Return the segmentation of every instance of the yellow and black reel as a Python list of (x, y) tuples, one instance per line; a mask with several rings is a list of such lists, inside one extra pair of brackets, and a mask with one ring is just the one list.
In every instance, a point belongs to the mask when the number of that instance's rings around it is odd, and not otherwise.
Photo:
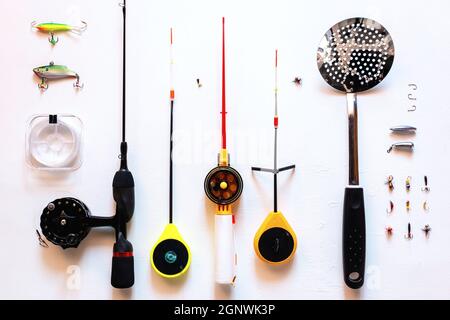
[(219, 205), (228, 205), (233, 203), (238, 200), (242, 192), (243, 188), (243, 181), (241, 175), (233, 168), (229, 166), (217, 166), (210, 171), (206, 177), (204, 182), (204, 186), (205, 192), (208, 198), (213, 202)]
[(270, 212), (256, 233), (254, 239), (254, 249), (258, 257), (264, 261), (273, 264), (281, 264), (290, 261), (293, 257), (297, 247), (297, 238), (295, 233), (281, 212)]
[(189, 268), (191, 261), (191, 255), (189, 247), (182, 238), (175, 224), (169, 223), (154, 246), (151, 252), (151, 264), (154, 270), (161, 276), (167, 278), (174, 278), (183, 275)]

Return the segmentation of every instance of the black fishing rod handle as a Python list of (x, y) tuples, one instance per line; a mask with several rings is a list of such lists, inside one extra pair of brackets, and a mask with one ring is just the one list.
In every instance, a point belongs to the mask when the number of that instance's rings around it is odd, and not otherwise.
[(133, 215), (135, 206), (135, 202), (134, 181), (133, 177), (130, 171), (126, 170), (120, 170), (115, 173), (113, 181), (113, 197), (116, 203), (116, 215), (120, 215), (120, 220), (126, 222), (130, 221)]
[(364, 200), (363, 189), (359, 187), (347, 187), (345, 191), (343, 221), (343, 264), (344, 280), (347, 286), (353, 289), (361, 288), (364, 282), (365, 266), (366, 241), (365, 218)]
[(119, 232), (116, 243), (114, 244), (113, 251), (112, 263), (111, 278), (111, 285), (116, 288), (123, 289), (132, 287), (134, 283), (134, 264), (133, 247), (131, 243), (126, 239), (123, 233)]

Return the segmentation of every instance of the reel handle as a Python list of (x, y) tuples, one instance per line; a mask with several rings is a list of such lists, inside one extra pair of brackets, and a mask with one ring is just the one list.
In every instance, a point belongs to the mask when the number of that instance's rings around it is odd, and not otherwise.
[(111, 285), (116, 288), (129, 288), (133, 286), (134, 282), (134, 266), (133, 247), (131, 243), (125, 239), (124, 233), (119, 233), (118, 238), (113, 248), (112, 266), (111, 275)]
[(235, 268), (237, 260), (234, 241), (233, 220), (232, 213), (228, 214), (216, 214), (215, 217), (215, 279), (218, 284), (233, 284), (236, 277)]

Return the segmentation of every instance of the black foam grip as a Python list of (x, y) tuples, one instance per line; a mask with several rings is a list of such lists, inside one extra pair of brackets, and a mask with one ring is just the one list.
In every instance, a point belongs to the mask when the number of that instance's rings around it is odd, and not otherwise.
[(345, 191), (343, 222), (343, 262), (344, 280), (347, 286), (353, 289), (361, 288), (364, 282), (366, 241), (365, 218), (364, 201), (363, 188), (352, 188), (348, 187)]
[(133, 249), (131, 243), (125, 239), (121, 238), (114, 244), (113, 253), (112, 264), (111, 281), (111, 285), (116, 288), (129, 288), (133, 286), (134, 282), (134, 264)]

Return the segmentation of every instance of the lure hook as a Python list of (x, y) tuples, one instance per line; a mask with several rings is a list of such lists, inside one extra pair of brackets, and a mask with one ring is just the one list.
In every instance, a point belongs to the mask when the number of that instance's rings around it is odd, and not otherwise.
[(54, 44), (58, 43), (59, 39), (57, 36), (55, 36), (54, 32), (50, 32), (50, 38), (49, 36), (48, 40), (52, 45), (56, 45)]
[(79, 90), (83, 89), (84, 85), (85, 84), (80, 84), (79, 77), (77, 74), (76, 82), (73, 84), (74, 88), (81, 89)]
[(46, 78), (42, 78), (41, 82), (39, 83), (38, 84), (38, 88), (42, 90), (42, 91), (46, 91), (48, 88), (48, 84), (46, 80)]

